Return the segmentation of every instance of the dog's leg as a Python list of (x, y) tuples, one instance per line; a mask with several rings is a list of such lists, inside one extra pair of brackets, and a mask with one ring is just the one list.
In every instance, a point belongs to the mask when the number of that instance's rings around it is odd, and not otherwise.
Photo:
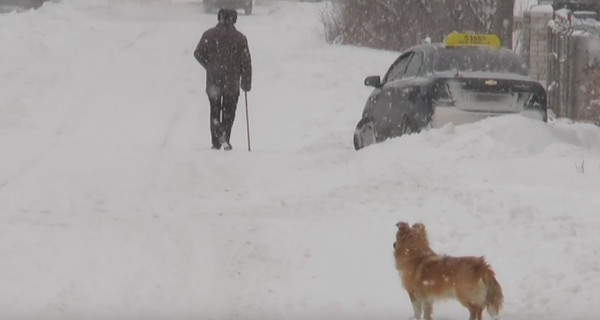
[(432, 320), (433, 306), (433, 301), (428, 300), (424, 302), (424, 319), (427, 320)]
[(458, 290), (457, 294), (457, 298), (460, 303), (466, 308), (469, 310), (470, 315), (469, 320), (482, 320), (482, 314), (484, 306), (482, 306), (478, 304), (473, 302), (468, 293), (468, 292)]
[(469, 320), (482, 320), (482, 318), (483, 308), (470, 304), (468, 308), (470, 312), (470, 316)]
[(422, 310), (423, 306), (422, 303), (422, 299), (417, 298), (414, 293), (410, 292), (409, 291), (409, 295), (413, 308), (414, 312), (414, 316), (413, 319), (420, 320), (421, 318)]

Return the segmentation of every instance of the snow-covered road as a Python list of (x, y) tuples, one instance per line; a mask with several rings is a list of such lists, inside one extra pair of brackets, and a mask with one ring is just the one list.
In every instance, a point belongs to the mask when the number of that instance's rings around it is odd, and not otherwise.
[[(64, 0), (31, 12), (0, 14), (0, 252), (1, 262), (0, 317), (7, 319), (404, 319), (413, 313), (392, 262), (392, 251), (396, 221), (425, 222), (435, 251), (455, 255), (485, 255), (494, 268), (506, 294), (504, 319), (586, 320), (600, 317), (594, 302), (600, 300), (600, 128), (560, 120), (546, 124), (511, 115), (458, 127), (448, 126), (376, 145), (355, 153), (351, 137), (370, 90), (361, 84), (366, 75), (382, 74), (398, 53), (325, 44), (321, 36), (320, 12), (325, 3), (259, 2), (252, 16), (239, 15), (237, 27), (248, 36), (254, 69), (254, 84), (248, 97), (252, 152), (246, 150), (245, 103), (240, 99), (230, 152), (209, 150), (208, 103), (204, 93), (204, 72), (191, 55), (203, 31), (216, 23), (216, 16), (202, 13), (198, 4), (151, 1), (147, 4), (107, 0)], [(437, 304), (435, 316), (440, 320), (466, 319), (468, 313), (455, 302)]]

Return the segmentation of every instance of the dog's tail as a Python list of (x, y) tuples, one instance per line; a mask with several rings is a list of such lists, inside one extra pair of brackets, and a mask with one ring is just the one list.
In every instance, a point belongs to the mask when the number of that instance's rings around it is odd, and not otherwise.
[(486, 302), (485, 304), (488, 312), (492, 318), (497, 319), (503, 304), (504, 299), (502, 289), (499, 283), (495, 277), (494, 271), (488, 268), (484, 274), (482, 278), (483, 281), (486, 285), (487, 289)]

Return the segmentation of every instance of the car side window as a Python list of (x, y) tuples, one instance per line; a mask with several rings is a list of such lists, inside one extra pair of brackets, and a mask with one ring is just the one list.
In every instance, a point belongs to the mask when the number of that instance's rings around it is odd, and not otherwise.
[(384, 78), (384, 83), (387, 82), (397, 80), (402, 78), (405, 72), (407, 66), (413, 53), (409, 52), (410, 53), (406, 53), (399, 58), (396, 62), (389, 70)]
[(423, 56), (422, 52), (415, 52), (412, 56), (412, 57), (404, 73), (404, 77), (416, 77), (419, 73), (421, 69), (423, 62)]

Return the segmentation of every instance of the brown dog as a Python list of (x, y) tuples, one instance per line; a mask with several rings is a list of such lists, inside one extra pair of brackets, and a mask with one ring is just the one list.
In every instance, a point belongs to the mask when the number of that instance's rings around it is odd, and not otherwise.
[(396, 266), (401, 275), (403, 284), (408, 293), (413, 306), (415, 319), (421, 319), (421, 313), (426, 320), (432, 320), (433, 302), (440, 299), (456, 299), (470, 311), (470, 320), (481, 320), (483, 309), (487, 307), (488, 313), (496, 320), (503, 303), (503, 295), (501, 286), (496, 279), (493, 271), (482, 257), (451, 257), (438, 255), (430, 248), (424, 224), (417, 223), (412, 226), (402, 221), (396, 224), (398, 229), (393, 247)]

